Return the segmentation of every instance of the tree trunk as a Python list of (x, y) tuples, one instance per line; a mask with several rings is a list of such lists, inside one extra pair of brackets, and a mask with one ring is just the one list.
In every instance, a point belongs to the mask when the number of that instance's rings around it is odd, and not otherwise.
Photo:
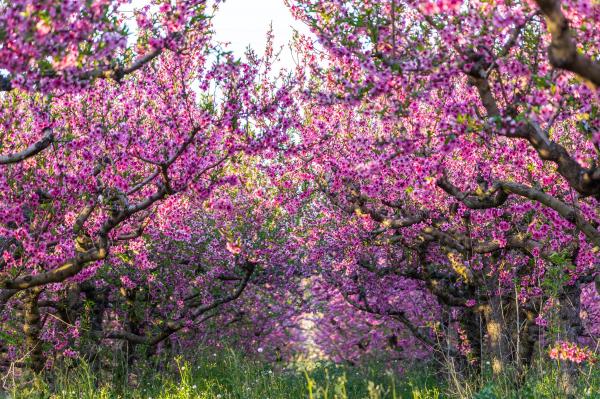
[(505, 371), (508, 352), (507, 346), (505, 340), (505, 336), (504, 321), (500, 305), (502, 299), (492, 296), (488, 304), (483, 308), (483, 312), (485, 319), (485, 326), (488, 342), (489, 355), (493, 376), (498, 377)]
[[(467, 308), (464, 311), (463, 319), (461, 321), (461, 325), (464, 329), (466, 333), (471, 349), (471, 353), (472, 359), (475, 364), (479, 365), (482, 359), (481, 346), (481, 340), (479, 314), (471, 309)], [(477, 371), (481, 370), (477, 366)]]
[[(583, 331), (580, 315), (580, 305), (581, 287), (579, 283), (565, 286), (559, 298), (559, 309), (560, 329), (562, 336), (558, 338), (563, 341), (566, 341), (578, 344), (578, 339)], [(567, 361), (561, 362), (560, 379), (560, 383), (567, 397), (571, 398), (575, 397), (577, 377), (577, 367), (575, 363)]]
[(29, 356), (30, 368), (35, 372), (39, 372), (44, 368), (45, 362), (43, 356), (42, 345), (39, 337), (41, 330), (41, 319), (38, 306), (38, 300), (41, 292), (41, 288), (34, 288), (26, 292), (26, 296), (24, 302), (24, 319), (23, 330), (25, 337), (25, 344), (27, 352)]

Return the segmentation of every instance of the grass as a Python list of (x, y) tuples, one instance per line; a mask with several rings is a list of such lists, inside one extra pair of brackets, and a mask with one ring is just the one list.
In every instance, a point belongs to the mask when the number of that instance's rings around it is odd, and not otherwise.
[[(225, 351), (221, 353), (209, 353), (197, 357), (193, 364), (178, 357), (159, 373), (154, 367), (145, 367), (140, 375), (122, 370), (111, 375), (101, 370), (92, 371), (89, 365), (84, 363), (60, 368), (44, 379), (38, 377), (14, 387), (6, 393), (6, 398), (83, 399), (106, 399), (110, 398), (139, 399), (302, 399), (438, 399), (449, 398), (500, 399), (552, 399), (564, 397), (557, 388), (557, 368), (550, 366), (531, 372), (522, 388), (517, 391), (511, 378), (475, 384), (465, 380), (461, 395), (451, 387), (439, 382), (432, 373), (423, 368), (399, 375), (376, 363), (362, 367), (350, 367), (325, 362), (313, 363), (298, 363), (285, 368), (247, 359), (232, 351)], [(589, 375), (582, 373), (580, 390), (577, 398), (600, 399), (600, 373), (596, 369), (588, 368)]]

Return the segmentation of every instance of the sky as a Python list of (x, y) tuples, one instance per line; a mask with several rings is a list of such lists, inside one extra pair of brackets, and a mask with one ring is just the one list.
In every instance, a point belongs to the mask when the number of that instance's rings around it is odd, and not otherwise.
[[(309, 34), (309, 28), (301, 22), (294, 19), (283, 0), (226, 0), (221, 3), (212, 21), (215, 33), (214, 40), (230, 43), (228, 49), (233, 51), (238, 57), (242, 57), (247, 47), (251, 46), (259, 55), (263, 53), (266, 43), (266, 35), (271, 23), (273, 27), (275, 51), (284, 46), (280, 54), (280, 62), (275, 65), (275, 69), (281, 68), (292, 69), (295, 64), (288, 43), (292, 40), (295, 29), (303, 34)], [(148, 4), (148, 0), (134, 0), (120, 10), (129, 16), (133, 16), (132, 10)], [(132, 32), (137, 31), (132, 17), (130, 28)], [(134, 40), (135, 34), (129, 39)]]
[(294, 28), (304, 34), (308, 33), (308, 28), (302, 23), (295, 20), (282, 0), (226, 0), (219, 8), (213, 22), (215, 33), (215, 39), (222, 42), (231, 42), (230, 48), (237, 56), (242, 56), (246, 48), (249, 44), (257, 53), (262, 54), (266, 43), (266, 34), (272, 22), (275, 39), (275, 49), (279, 49), (281, 45), (285, 45), (281, 53), (281, 67), (292, 68), (294, 64), (292, 55), (287, 45), (293, 36)]

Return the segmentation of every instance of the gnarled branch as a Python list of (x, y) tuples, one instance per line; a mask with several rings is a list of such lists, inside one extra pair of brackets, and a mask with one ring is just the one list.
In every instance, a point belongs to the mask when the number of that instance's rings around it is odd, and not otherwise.
[(554, 67), (570, 71), (578, 75), (593, 84), (596, 89), (600, 86), (600, 62), (594, 61), (589, 57), (579, 52), (567, 19), (562, 10), (561, 0), (535, 0), (546, 19), (546, 24), (551, 35), (551, 41), (548, 51), (548, 57), (550, 62)]
[(4, 165), (21, 162), (22, 161), (37, 154), (42, 151), (50, 145), (54, 140), (53, 130), (48, 127), (43, 130), (44, 136), (38, 141), (32, 144), (23, 150), (19, 152), (0, 156), (0, 165)]

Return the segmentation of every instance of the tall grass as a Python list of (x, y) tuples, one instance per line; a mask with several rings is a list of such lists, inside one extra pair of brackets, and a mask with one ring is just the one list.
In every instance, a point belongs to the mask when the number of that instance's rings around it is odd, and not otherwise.
[[(417, 369), (401, 374), (389, 370), (382, 364), (375, 363), (362, 367), (352, 367), (323, 362), (308, 364), (304, 362), (284, 367), (247, 359), (232, 351), (224, 351), (220, 353), (206, 353), (194, 357), (193, 363), (182, 358), (176, 358), (160, 367), (161, 371), (154, 367), (125, 367), (117, 373), (109, 374), (82, 362), (58, 369), (44, 378), (38, 377), (14, 386), (5, 393), (7, 398), (106, 399), (110, 398), (137, 399), (301, 399), (432, 399), (455, 398), (498, 399), (553, 399), (562, 397), (557, 388), (558, 369), (551, 364), (544, 368), (532, 370), (518, 390), (512, 378), (472, 382), (465, 379), (463, 389), (459, 392), (442, 382), (426, 369)], [(595, 399), (600, 397), (600, 372), (592, 367), (582, 371), (579, 398)], [(130, 371), (135, 368), (139, 374)]]

